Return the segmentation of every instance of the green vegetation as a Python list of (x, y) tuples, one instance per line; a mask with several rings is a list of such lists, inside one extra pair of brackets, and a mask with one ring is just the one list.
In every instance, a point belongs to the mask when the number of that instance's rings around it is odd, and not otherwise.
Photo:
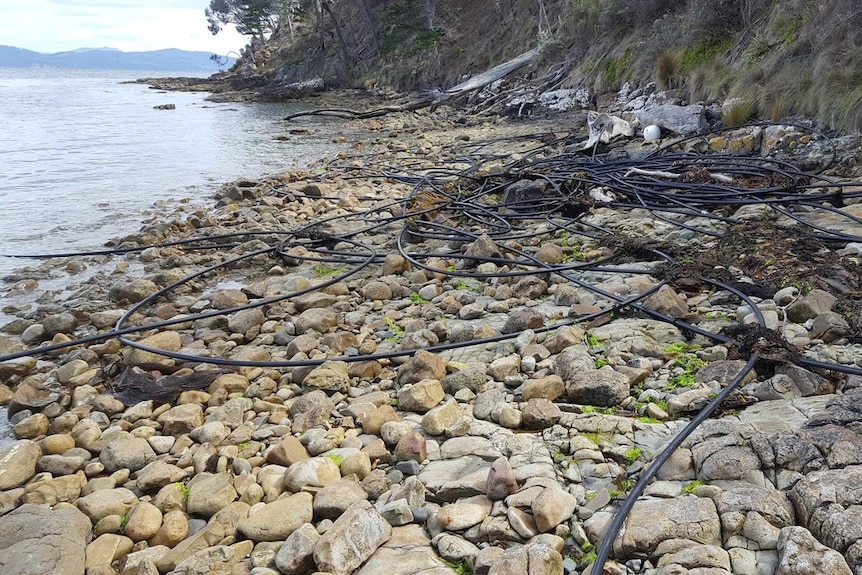
[(395, 320), (388, 316), (383, 318), (392, 334), (394, 334), (386, 338), (386, 340), (394, 343), (398, 343), (403, 337), (404, 333), (404, 329), (395, 322)]
[(616, 408), (612, 407), (601, 407), (589, 405), (580, 406), (582, 413), (598, 413), (608, 415), (612, 415), (617, 412)]
[(586, 332), (584, 336), (584, 341), (588, 347), (597, 347), (602, 345), (602, 340), (590, 332)]
[(422, 304), (426, 304), (430, 302), (430, 300), (428, 300), (423, 297), (418, 293), (416, 292), (412, 292), (409, 296), (409, 298), (412, 302)]
[(596, 358), (594, 361), (596, 369), (597, 368), (601, 368), (605, 366), (610, 365), (608, 360), (604, 358)]
[(653, 417), (642, 416), (640, 417), (635, 418), (635, 421), (642, 423), (649, 424), (659, 424), (663, 423), (662, 421), (658, 419)]
[(122, 535), (125, 533), (125, 529), (128, 523), (129, 519), (128, 515), (124, 514), (121, 518), (121, 520), (119, 528), (119, 534)]
[(325, 264), (319, 264), (314, 266), (313, 271), (317, 276), (328, 277), (333, 277), (343, 273), (345, 269), (346, 269), (344, 265), (329, 266)]
[(700, 480), (694, 480), (683, 486), (682, 491), (683, 494), (693, 494), (700, 486), (704, 485), (704, 482)]
[(336, 465), (340, 467), (344, 460), (344, 458), (342, 455), (335, 453), (327, 453), (326, 456), (327, 457), (333, 461)]
[(672, 377), (664, 388), (666, 390), (672, 390), (681, 387), (692, 387), (696, 381), (695, 376), (696, 372), (707, 364), (693, 353), (684, 353), (677, 356), (674, 360), (674, 364), (678, 367), (683, 369), (684, 371)]
[(190, 491), (188, 485), (184, 481), (173, 483), (180, 491), (184, 502), (188, 501)]
[(459, 575), (473, 575), (473, 571), (469, 564), (466, 560), (461, 560), (456, 562), (450, 561), (443, 559), (444, 563)]
[(642, 449), (638, 448), (632, 448), (626, 451), (625, 456), (626, 462), (630, 465), (639, 459), (643, 453)]

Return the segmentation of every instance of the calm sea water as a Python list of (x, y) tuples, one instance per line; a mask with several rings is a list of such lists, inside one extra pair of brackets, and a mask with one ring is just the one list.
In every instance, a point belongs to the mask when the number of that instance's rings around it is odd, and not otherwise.
[[(279, 118), (298, 109), (296, 104), (214, 103), (205, 101), (206, 94), (156, 91), (142, 85), (121, 82), (157, 74), (115, 71), (32, 69), (0, 69), (0, 254), (54, 253), (101, 247), (107, 239), (136, 231), (156, 201), (188, 198), (204, 204), (221, 183), (242, 177), (253, 178), (299, 166), (345, 147), (332, 144), (334, 135), (342, 135), (343, 125), (315, 120), (300, 125), (310, 128), (309, 134), (291, 136), (287, 142), (274, 139), (289, 129)], [(28, 262), (0, 256), (0, 277)], [(155, 110), (154, 105), (175, 104), (175, 110)]]

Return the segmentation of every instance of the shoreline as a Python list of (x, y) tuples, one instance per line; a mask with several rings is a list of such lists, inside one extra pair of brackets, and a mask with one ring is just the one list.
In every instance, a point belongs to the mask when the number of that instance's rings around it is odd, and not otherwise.
[[(729, 259), (698, 270), (699, 254), (678, 277), (659, 271), (655, 249), (696, 250), (700, 229), (729, 238), (732, 227), (726, 221), (691, 215), (678, 227), (639, 209), (612, 208), (582, 194), (595, 168), (567, 152), (563, 116), (546, 124), (457, 125), (441, 114), (397, 115), (363, 123), (380, 136), (313, 169), (224, 185), (212, 209), (184, 208), (136, 233), (141, 251), (125, 258), (144, 269), (92, 282), (17, 336), (58, 343), (113, 325), (129, 307), (201, 268), (253, 253), (284, 237), (244, 237), (216, 251), (153, 246), (156, 239), (211, 238), (238, 232), (295, 231), (281, 256), (251, 255), (214, 279), (202, 276), (132, 315), (130, 324), (159, 325), (135, 335), (142, 349), (110, 339), (32, 362), (26, 358), (0, 364), (5, 380), (0, 401), (15, 408), (16, 451), (14, 480), (0, 467), (0, 529), (7, 519), (45, 523), (42, 514), (22, 503), (45, 503), (99, 535), (69, 557), (102, 574), (147, 569), (180, 575), (207, 565), (258, 573), (402, 573), (412, 561), (443, 575), (461, 563), (477, 573), (498, 572), (510, 563), (541, 557), (548, 575), (586, 567), (632, 483), (683, 423), (738, 375), (749, 377), (733, 354), (742, 348), (683, 332), (676, 321), (715, 333), (723, 325), (758, 323), (754, 308), (741, 306), (737, 292), (682, 283), (660, 287), (646, 304), (675, 321), (659, 321), (617, 301), (659, 286), (653, 275), (678, 281), (723, 265), (733, 279), (765, 286), (774, 280), (746, 238), (760, 238), (759, 250), (794, 272), (811, 272), (781, 254), (796, 237), (765, 235), (766, 225), (745, 227), (747, 235), (711, 255)], [(683, 446), (638, 503), (617, 546), (624, 570), (659, 574), (666, 564), (693, 569), (706, 556), (715, 572), (740, 573), (798, 559), (791, 543), (810, 542), (818, 517), (839, 518), (855, 500), (822, 510), (818, 481), (839, 485), (862, 475), (851, 403), (859, 393), (859, 377), (835, 379), (790, 364), (778, 339), (763, 373)], [(790, 278), (756, 306), (790, 343), (803, 346), (825, 363), (859, 365), (862, 353), (830, 309), (837, 300), (854, 302), (852, 294), (794, 288)], [(586, 229), (572, 213), (549, 219), (534, 215), (565, 186), (570, 202), (586, 211)], [(838, 255), (823, 242), (801, 245), (832, 265), (853, 270), (852, 254)], [(177, 394), (171, 401), (128, 401), (152, 382)], [(185, 366), (179, 356), (235, 359), (245, 367)], [(816, 211), (828, 228), (855, 234), (852, 221)], [(598, 231), (645, 240), (644, 244), (606, 244), (593, 237)], [(753, 201), (730, 214), (740, 222), (770, 210)], [(379, 258), (365, 268), (362, 244), (376, 248)], [(837, 562), (839, 551), (815, 548), (815, 557)], [(440, 344), (483, 340), (488, 343), (442, 350)], [(362, 538), (355, 550), (337, 547), (346, 538)], [(539, 192), (516, 182), (554, 182)], [(765, 220), (778, 229), (793, 223), (777, 216)], [(775, 458), (776, 448), (790, 445), (792, 458)], [(841, 438), (834, 446), (823, 445), (827, 430)], [(830, 452), (807, 460), (812, 445)], [(100, 374), (111, 362), (127, 369)], [(7, 330), (3, 353), (15, 345)], [(598, 264), (615, 253), (620, 261)]]

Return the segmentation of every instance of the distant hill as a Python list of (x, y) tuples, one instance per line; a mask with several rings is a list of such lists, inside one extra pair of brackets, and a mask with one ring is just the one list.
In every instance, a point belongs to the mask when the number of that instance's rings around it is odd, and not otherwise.
[[(24, 49), (0, 45), (0, 67), (43, 67), (89, 69), (110, 69), (164, 71), (216, 71), (221, 68), (210, 58), (211, 52), (186, 51), (175, 49), (141, 52), (124, 52), (113, 48), (82, 49), (51, 54), (40, 53)], [(230, 59), (221, 69), (228, 68), (234, 63), (234, 59)]]

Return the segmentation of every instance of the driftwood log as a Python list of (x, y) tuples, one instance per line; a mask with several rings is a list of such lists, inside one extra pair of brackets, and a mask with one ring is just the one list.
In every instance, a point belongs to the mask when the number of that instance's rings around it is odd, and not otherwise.
[(363, 119), (379, 117), (392, 113), (416, 110), (437, 105), (467, 95), (477, 92), (496, 81), (534, 62), (540, 53), (540, 49), (536, 48), (522, 54), (515, 58), (488, 70), (444, 91), (434, 91), (421, 98), (402, 105), (387, 106), (365, 111), (360, 111), (342, 108), (325, 108), (299, 112), (286, 116), (284, 120), (291, 120), (306, 116), (326, 116), (350, 119)]

